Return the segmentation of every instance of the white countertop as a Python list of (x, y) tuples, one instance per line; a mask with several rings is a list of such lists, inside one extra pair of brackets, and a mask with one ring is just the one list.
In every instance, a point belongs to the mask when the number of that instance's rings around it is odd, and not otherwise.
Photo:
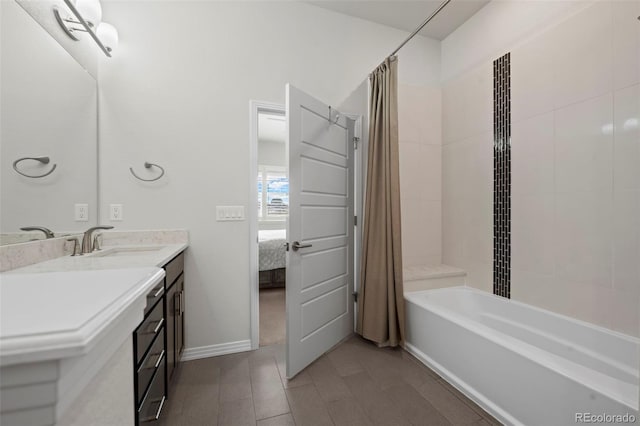
[[(184, 243), (148, 244), (106, 246), (100, 251), (81, 256), (65, 256), (5, 272), (0, 274), (0, 366), (70, 357), (88, 352), (94, 343), (121, 314), (135, 303), (146, 299), (146, 294), (165, 276), (163, 266), (188, 246)], [(142, 320), (142, 308), (139, 315)]]
[[(187, 248), (188, 244), (184, 243), (177, 243), (173, 244), (145, 244), (104, 246), (102, 251), (80, 256), (65, 256), (15, 269), (2, 273), (2, 275), (32, 273), (99, 270), (119, 269), (154, 266), (162, 267), (179, 253)], [(128, 256), (102, 256), (110, 250), (126, 248), (150, 248), (154, 247), (159, 249), (154, 251), (138, 253), (133, 252)]]
[(165, 275), (164, 270), (157, 267), (124, 269), (12, 274), (6, 273), (0, 274), (0, 365), (5, 365), (70, 357), (88, 352), (99, 336), (108, 330), (110, 323), (133, 303), (146, 295)]
[[(53, 419), (61, 419), (90, 383), (119, 350), (132, 350), (131, 335), (143, 319), (148, 294), (156, 285), (162, 285), (165, 272), (161, 267), (187, 248), (188, 234), (185, 230), (161, 230), (157, 231), (131, 231), (103, 234), (105, 248), (92, 254), (72, 257), (68, 255), (0, 273), (0, 355), (2, 407), (0, 417), (11, 424), (17, 419), (26, 424), (50, 424)], [(124, 368), (122, 392), (132, 392), (133, 379), (130, 374), (132, 366), (125, 363), (118, 367)], [(26, 254), (38, 258), (39, 251), (47, 247), (38, 246)], [(25, 256), (23, 252), (8, 253), (14, 257)], [(121, 409), (133, 413), (133, 405)]]

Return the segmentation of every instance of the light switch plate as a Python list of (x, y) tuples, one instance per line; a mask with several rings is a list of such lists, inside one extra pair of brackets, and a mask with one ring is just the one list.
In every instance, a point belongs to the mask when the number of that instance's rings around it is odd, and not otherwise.
[(216, 206), (216, 221), (241, 221), (245, 220), (244, 206)]
[(78, 222), (85, 222), (89, 221), (89, 208), (88, 204), (84, 204), (80, 203), (79, 204), (75, 204), (74, 209), (74, 220)]
[(122, 221), (123, 219), (123, 205), (121, 204), (110, 204), (110, 220), (113, 221)]

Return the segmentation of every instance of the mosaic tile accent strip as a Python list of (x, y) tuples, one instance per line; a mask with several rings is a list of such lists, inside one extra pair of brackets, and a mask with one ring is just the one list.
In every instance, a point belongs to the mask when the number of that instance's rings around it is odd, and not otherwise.
[(503, 297), (510, 298), (511, 259), (511, 103), (510, 70), (510, 52), (493, 62), (494, 101), (494, 174), (493, 209), (494, 235), (493, 240), (494, 245), (493, 260), (493, 293)]

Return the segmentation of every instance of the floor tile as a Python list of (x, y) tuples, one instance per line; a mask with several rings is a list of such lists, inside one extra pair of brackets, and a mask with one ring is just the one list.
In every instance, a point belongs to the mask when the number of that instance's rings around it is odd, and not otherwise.
[(406, 384), (385, 389), (384, 393), (402, 413), (404, 417), (413, 425), (422, 424), (433, 426), (443, 426), (453, 424), (447, 420), (437, 409), (426, 400), (410, 385)]
[(336, 371), (328, 357), (322, 357), (313, 363), (306, 369), (314, 383), (316, 388), (323, 399), (326, 402), (347, 398), (352, 396), (348, 388), (341, 377)]
[(366, 372), (361, 372), (344, 378), (346, 383), (354, 397), (373, 424), (382, 426), (393, 425), (410, 425), (410, 422), (404, 417), (402, 412), (396, 405), (377, 385)]
[(220, 403), (220, 409), (218, 417), (218, 426), (242, 426), (249, 425), (254, 426), (256, 422), (252, 399), (250, 398), (223, 402)]
[(256, 419), (263, 419), (280, 415), (290, 413), (290, 409), (286, 395), (284, 390), (280, 389), (278, 392), (265, 395), (254, 395), (254, 404)]
[(480, 415), (473, 410), (453, 394), (438, 381), (427, 381), (418, 390), (421, 395), (428, 401), (453, 424), (458, 425), (466, 425), (471, 424), (482, 419)]
[(408, 353), (400, 349), (380, 348), (355, 335), (337, 346), (291, 380), (285, 378), (285, 345), (265, 346), (256, 351), (228, 355), (182, 363), (173, 378), (168, 399), (159, 422), (161, 426), (175, 426), (256, 425), (265, 426), (314, 425), (390, 426), (401, 425), (473, 425), (477, 426), (500, 425), (497, 421), (473, 402)]
[(327, 408), (333, 421), (336, 426), (366, 426), (373, 425), (355, 398), (351, 397), (351, 398), (336, 400), (326, 403)]
[[(501, 425), (492, 416), (479, 406), (475, 402), (468, 398), (453, 386), (441, 378), (439, 381), (442, 386), (444, 387), (466, 405), (475, 412), (482, 418), (487, 419), (487, 420), (492, 424)], [(490, 422), (496, 422), (495, 424)]]
[(187, 413), (192, 416), (199, 418), (204, 418), (215, 417), (217, 415), (219, 403), (219, 393), (217, 388), (205, 385), (187, 386), (182, 406), (182, 413)]
[(313, 383), (312, 379), (308, 372), (304, 370), (296, 375), (295, 377), (290, 380), (286, 378), (286, 367), (283, 361), (277, 364), (283, 386), (285, 388), (293, 388), (308, 385)]
[(308, 426), (333, 425), (331, 418), (318, 392), (313, 384), (310, 384), (285, 390), (296, 425), (301, 426)]
[(242, 399), (250, 398), (252, 394), (251, 384), (249, 379), (236, 382), (225, 383), (221, 383), (219, 392), (220, 394), (220, 401), (230, 401)]
[(340, 376), (348, 376), (363, 371), (364, 369), (359, 361), (356, 351), (353, 350), (352, 345), (346, 344), (342, 344), (330, 351), (327, 356)]
[(295, 426), (295, 423), (291, 414), (287, 414), (283, 415), (260, 420), (257, 422), (257, 426)]

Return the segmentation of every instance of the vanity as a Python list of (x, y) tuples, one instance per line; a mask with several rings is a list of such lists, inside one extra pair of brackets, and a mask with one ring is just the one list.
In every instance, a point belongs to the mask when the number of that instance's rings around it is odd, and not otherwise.
[[(185, 310), (184, 253), (188, 243), (188, 231), (178, 230), (104, 232), (94, 240), (88, 230), (102, 224), (126, 229), (121, 203), (115, 216), (106, 214), (109, 205), (100, 205), (98, 178), (98, 66), (101, 53), (94, 46), (64, 34), (54, 12), (66, 13), (68, 6), (61, 0), (14, 0), (0, 2), (0, 26), (2, 90), (0, 98), (0, 155), (3, 159), (0, 178), (0, 425), (98, 425), (131, 426), (153, 422), (159, 417), (166, 399), (171, 397), (171, 380), (177, 370), (185, 342)], [(151, 189), (157, 179), (131, 178), (126, 184)], [(85, 254), (72, 256), (78, 250)]]
[(135, 420), (137, 425), (159, 420), (165, 401), (169, 398), (171, 381), (180, 361), (184, 346), (184, 253), (182, 252), (163, 266), (165, 273), (164, 279), (148, 293), (144, 319), (133, 334), (134, 384), (136, 409)]
[(150, 424), (159, 418), (166, 400), (171, 397), (171, 380), (177, 370), (184, 347), (185, 306), (184, 261), (188, 240), (187, 231), (103, 232), (104, 248), (82, 256), (67, 255), (1, 273), (2, 294), (0, 312), (0, 423), (4, 425), (80, 425), (95, 424), (119, 426)]

